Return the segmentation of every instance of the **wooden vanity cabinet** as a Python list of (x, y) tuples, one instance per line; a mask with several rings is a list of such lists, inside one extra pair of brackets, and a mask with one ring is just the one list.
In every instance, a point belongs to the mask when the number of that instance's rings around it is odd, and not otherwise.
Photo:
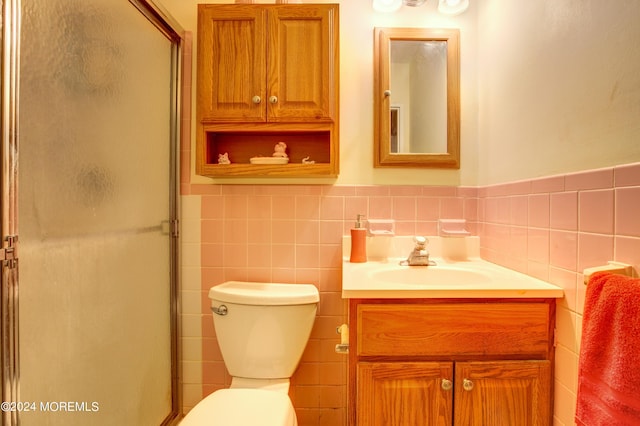
[[(198, 9), (197, 115), (197, 173), (209, 176), (291, 176), (338, 175), (338, 99), (339, 83), (338, 30), (338, 4), (307, 4), (285, 5), (251, 4), (199, 4)], [(290, 163), (285, 165), (251, 165), (248, 160), (254, 156), (271, 157), (275, 142), (283, 141), (288, 145)], [(233, 163), (229, 165), (217, 165), (218, 155), (226, 152)], [(316, 163), (301, 165), (305, 156)]]
[(483, 301), (463, 299), (458, 301), (431, 299), (350, 299), (350, 306), (349, 424), (361, 426), (487, 426), (549, 426), (552, 420), (552, 402), (553, 336), (555, 313), (555, 300), (508, 300), (500, 299)]

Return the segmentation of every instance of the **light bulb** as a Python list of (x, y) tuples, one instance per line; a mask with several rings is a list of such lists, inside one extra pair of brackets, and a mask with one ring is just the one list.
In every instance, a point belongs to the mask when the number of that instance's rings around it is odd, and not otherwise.
[(373, 9), (380, 12), (394, 12), (398, 10), (402, 5), (402, 0), (373, 0), (372, 5)]
[(439, 0), (438, 11), (443, 14), (450, 15), (457, 15), (462, 13), (468, 9), (469, 5), (469, 0)]

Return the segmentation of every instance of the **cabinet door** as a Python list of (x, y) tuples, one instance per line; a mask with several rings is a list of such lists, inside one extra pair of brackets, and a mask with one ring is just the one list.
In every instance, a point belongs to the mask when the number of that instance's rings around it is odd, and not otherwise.
[(338, 91), (337, 83), (338, 65), (338, 5), (297, 5), (293, 7), (277, 7), (270, 10), (268, 20), (268, 72), (267, 76), (268, 98), (268, 121), (331, 121), (336, 113), (335, 101)]
[(452, 418), (452, 407), (453, 391), (450, 386), (453, 375), (453, 363), (423, 362), (360, 362), (357, 366), (357, 426), (450, 426)]
[(198, 121), (231, 121), (258, 122), (266, 120), (266, 57), (266, 10), (252, 5), (201, 5), (198, 9), (198, 67), (197, 71), (198, 85)]
[(498, 361), (496, 362), (457, 362), (455, 368), (455, 395), (454, 426), (548, 426), (551, 420), (550, 405), (550, 361)]

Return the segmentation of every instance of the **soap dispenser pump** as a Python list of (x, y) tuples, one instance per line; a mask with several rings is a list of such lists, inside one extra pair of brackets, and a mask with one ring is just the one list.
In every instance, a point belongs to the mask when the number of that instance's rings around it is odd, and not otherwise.
[(363, 215), (358, 213), (357, 218), (354, 226), (351, 230), (351, 246), (350, 263), (363, 263), (367, 261), (366, 248), (366, 237), (367, 233), (366, 228), (363, 227), (362, 220)]

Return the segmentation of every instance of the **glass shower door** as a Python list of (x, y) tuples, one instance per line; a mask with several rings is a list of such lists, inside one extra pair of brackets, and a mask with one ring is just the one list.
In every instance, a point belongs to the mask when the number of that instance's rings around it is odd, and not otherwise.
[(18, 210), (20, 247), (19, 273), (20, 307), (19, 317), (20, 401), (35, 405), (20, 414), (21, 425), (159, 425), (173, 413), (175, 396), (172, 392), (175, 362), (174, 315), (175, 228), (174, 141), (176, 74), (176, 45), (131, 3), (125, 0), (22, 0), (19, 138), (19, 175)]

